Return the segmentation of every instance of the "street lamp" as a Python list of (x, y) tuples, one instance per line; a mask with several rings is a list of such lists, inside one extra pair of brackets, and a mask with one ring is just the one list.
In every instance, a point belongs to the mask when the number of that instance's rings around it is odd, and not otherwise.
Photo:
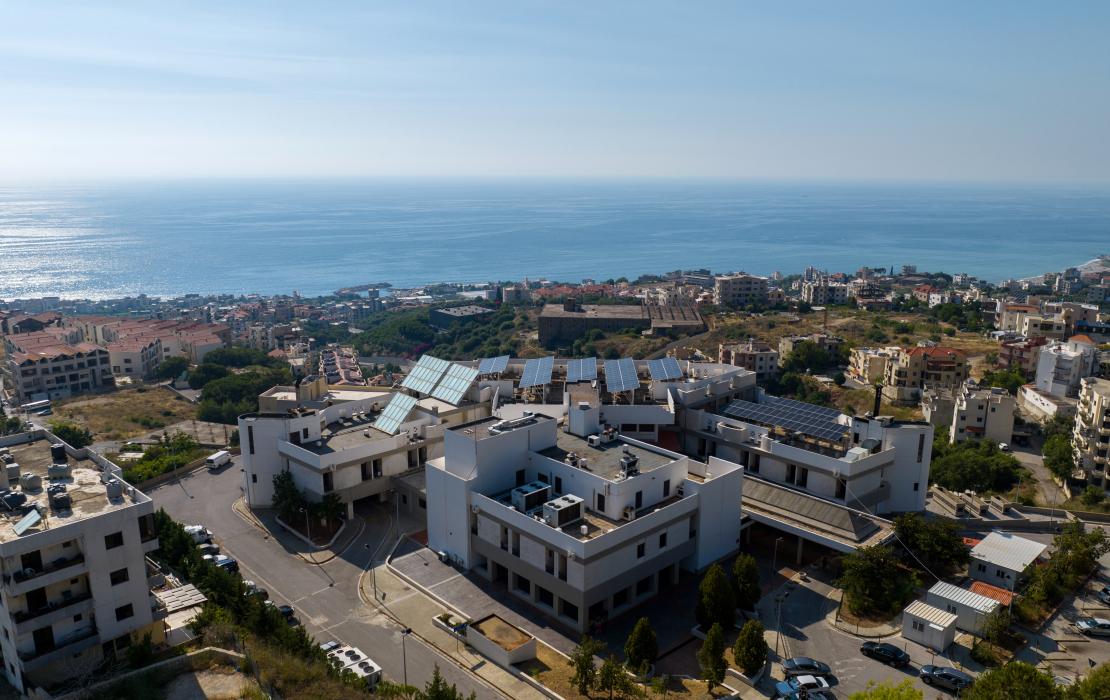
[(780, 536), (775, 540), (774, 545), (773, 553), (772, 576), (772, 581), (774, 581), (777, 576), (777, 551), (779, 543), (783, 541), (784, 538)]
[(310, 542), (311, 541), (310, 522), (309, 516), (309, 512), (307, 508), (300, 508), (299, 510), (304, 513), (306, 520), (306, 535)]
[(407, 655), (405, 643), (407, 636), (412, 632), (411, 628), (402, 628), (402, 640), (403, 662), (403, 673), (404, 685), (408, 686), (407, 675)]

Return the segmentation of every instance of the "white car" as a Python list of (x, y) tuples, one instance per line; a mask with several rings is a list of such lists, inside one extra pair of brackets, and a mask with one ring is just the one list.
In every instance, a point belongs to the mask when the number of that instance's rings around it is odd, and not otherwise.
[(1001, 451), (1005, 452), (1010, 450), (1010, 446), (1006, 442), (1002, 442), (998, 444), (998, 449)]
[(1105, 605), (1110, 606), (1110, 586), (1103, 586), (1096, 594), (1098, 599)]
[(1082, 633), (1094, 636), (1110, 636), (1110, 620), (1103, 618), (1081, 618), (1076, 621), (1076, 627)]
[(212, 539), (212, 534), (208, 529), (201, 525), (187, 525), (182, 529), (192, 537), (195, 543), (200, 544), (211, 543)]

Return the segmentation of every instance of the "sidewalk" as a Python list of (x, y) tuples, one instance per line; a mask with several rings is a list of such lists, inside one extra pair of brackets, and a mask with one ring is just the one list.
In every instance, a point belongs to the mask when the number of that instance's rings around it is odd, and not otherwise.
[(241, 517), (269, 537), (279, 542), (286, 549), (310, 564), (322, 565), (336, 558), (361, 535), (367, 525), (362, 517), (347, 521), (333, 543), (325, 549), (314, 550), (304, 541), (290, 533), (278, 523), (271, 510), (254, 511), (247, 506), (244, 499), (240, 497), (232, 505), (233, 510)]

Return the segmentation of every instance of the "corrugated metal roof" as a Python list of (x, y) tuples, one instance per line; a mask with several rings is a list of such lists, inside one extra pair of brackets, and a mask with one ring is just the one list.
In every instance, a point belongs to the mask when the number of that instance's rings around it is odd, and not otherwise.
[(921, 600), (916, 600), (904, 609), (904, 614), (913, 616), (940, 627), (946, 628), (953, 625), (957, 619), (957, 615), (932, 606)]
[(1047, 545), (1008, 533), (1000, 532), (992, 532), (972, 549), (971, 556), (1013, 571), (1023, 571), (1031, 564), (1047, 549)]
[(181, 587), (162, 591), (156, 591), (154, 594), (157, 599), (162, 602), (168, 613), (203, 604), (208, 599), (192, 583)]
[(984, 613), (989, 613), (1000, 604), (997, 600), (945, 582), (939, 582), (929, 589), (928, 593), (957, 604), (963, 605)]

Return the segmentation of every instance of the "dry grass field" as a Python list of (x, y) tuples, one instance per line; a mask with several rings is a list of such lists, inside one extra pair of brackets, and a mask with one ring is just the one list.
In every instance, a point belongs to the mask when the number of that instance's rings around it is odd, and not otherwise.
[(75, 422), (85, 427), (93, 433), (94, 440), (120, 440), (135, 437), (178, 422), (196, 419), (197, 407), (166, 389), (158, 387), (139, 387), (105, 394), (81, 396), (54, 402), (53, 409), (55, 417)]

